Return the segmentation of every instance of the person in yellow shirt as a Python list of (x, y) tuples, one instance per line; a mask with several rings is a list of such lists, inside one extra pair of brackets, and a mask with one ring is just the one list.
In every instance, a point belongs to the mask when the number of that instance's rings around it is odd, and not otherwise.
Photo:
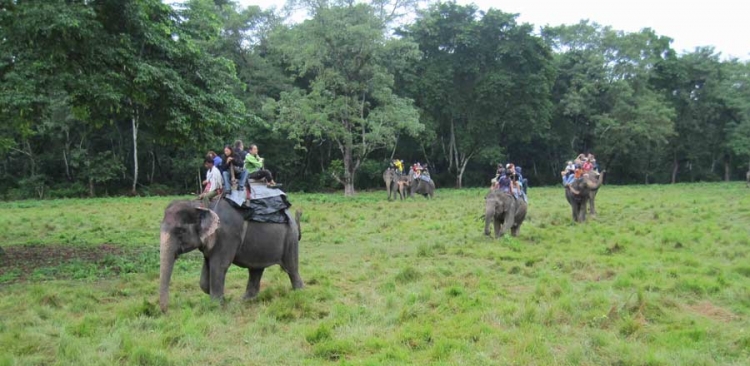
[(392, 164), (397, 170), (400, 173), (398, 174), (403, 174), (404, 172), (403, 161), (398, 159), (393, 159)]

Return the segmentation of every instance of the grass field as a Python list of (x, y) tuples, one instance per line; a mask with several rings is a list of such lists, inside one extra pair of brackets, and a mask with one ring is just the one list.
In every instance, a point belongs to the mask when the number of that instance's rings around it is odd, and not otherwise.
[(157, 306), (159, 221), (170, 198), (136, 198), (0, 203), (0, 244), (5, 250), (0, 277), (0, 365), (109, 365), (116, 364), (155, 365), (440, 364), (488, 365), (750, 365), (750, 190), (738, 183), (627, 187), (603, 186), (597, 198), (599, 217), (583, 224), (573, 224), (561, 187), (531, 189), (529, 214), (518, 237), (493, 241), (482, 236), (483, 190), (439, 190), (434, 201), (385, 202), (385, 192), (361, 194), (350, 200), (338, 195), (290, 194), (291, 203), (304, 211), (300, 260), (305, 290), (292, 292), (287, 276), (277, 267), (266, 271), (258, 300), (242, 302), (248, 272), (234, 266), (228, 275), (225, 305), (214, 304), (198, 287), (201, 253), (193, 252), (179, 259), (172, 279), (170, 312), (162, 315)]

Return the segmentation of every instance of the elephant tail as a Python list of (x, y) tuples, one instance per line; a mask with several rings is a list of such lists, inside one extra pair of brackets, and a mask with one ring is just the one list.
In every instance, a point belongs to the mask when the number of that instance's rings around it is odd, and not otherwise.
[(296, 210), (295, 215), (295, 221), (297, 225), (298, 231), (298, 240), (301, 240), (302, 234), (300, 222), (301, 222), (302, 211), (300, 210)]

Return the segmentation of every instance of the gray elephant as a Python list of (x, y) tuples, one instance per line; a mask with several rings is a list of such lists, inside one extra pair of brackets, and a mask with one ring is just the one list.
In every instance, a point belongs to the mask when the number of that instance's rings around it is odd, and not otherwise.
[(528, 206), (526, 201), (520, 198), (514, 198), (511, 194), (498, 190), (491, 190), (485, 198), (485, 225), (484, 234), (490, 237), (490, 223), (494, 223), (494, 234), (495, 238), (499, 238), (503, 236), (506, 230), (510, 228), (512, 236), (517, 236), (527, 213)]
[(586, 219), (586, 210), (588, 205), (591, 216), (596, 216), (595, 199), (604, 177), (604, 170), (598, 176), (593, 172), (584, 173), (582, 177), (575, 180), (565, 188), (565, 192), (566, 198), (571, 206), (573, 220), (576, 222), (584, 222)]
[(212, 210), (202, 208), (198, 201), (174, 201), (167, 207), (161, 224), (160, 265), (160, 281), (159, 300), (162, 311), (167, 311), (170, 281), (175, 261), (179, 255), (198, 249), (203, 253), (204, 261), (200, 281), (200, 288), (213, 299), (223, 299), (225, 276), (230, 264), (249, 269), (249, 279), (244, 299), (254, 298), (260, 290), (260, 281), (265, 268), (274, 265), (279, 264), (288, 275), (295, 290), (305, 286), (298, 272), (298, 247), (301, 234), (299, 223), (300, 212), (293, 218), (285, 211), (289, 223), (284, 224), (272, 223), (246, 222), (241, 212), (234, 208), (226, 200), (220, 199)]
[(394, 168), (388, 168), (383, 174), (383, 179), (385, 183), (387, 189), (388, 195), (388, 201), (392, 200), (392, 196), (395, 198), (398, 194), (402, 201), (406, 194), (406, 190), (409, 185), (409, 179), (408, 175), (403, 174), (399, 174)]
[[(410, 191), (409, 195), (410, 197), (418, 194), (430, 199), (434, 197), (435, 189), (436, 189), (435, 185), (434, 180), (430, 179), (429, 182), (411, 175), (409, 182)], [(426, 176), (429, 177), (429, 175)]]

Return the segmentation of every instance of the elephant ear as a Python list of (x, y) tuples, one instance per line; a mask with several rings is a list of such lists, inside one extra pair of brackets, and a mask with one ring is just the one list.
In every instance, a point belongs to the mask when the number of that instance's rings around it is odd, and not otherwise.
[(204, 208), (200, 207), (196, 209), (198, 209), (200, 218), (200, 239), (202, 243), (206, 246), (208, 250), (212, 249), (215, 243), (215, 237), (213, 234), (215, 233), (219, 226), (220, 221), (218, 215), (214, 211)]

